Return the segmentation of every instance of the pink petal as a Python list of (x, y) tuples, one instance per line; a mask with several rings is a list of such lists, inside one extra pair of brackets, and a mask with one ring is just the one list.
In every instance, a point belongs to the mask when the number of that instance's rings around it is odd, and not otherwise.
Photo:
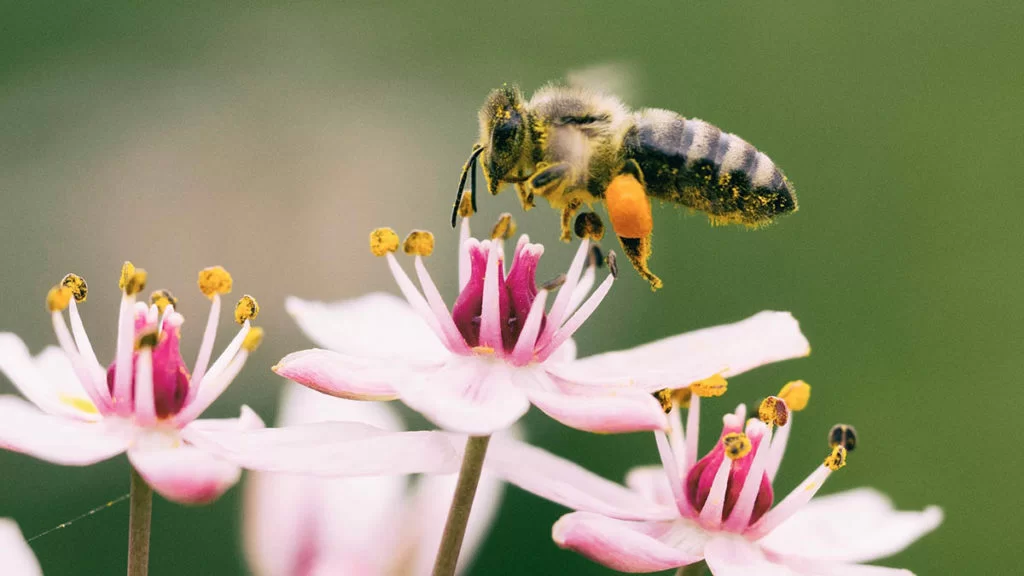
[(894, 511), (891, 501), (883, 494), (871, 488), (861, 488), (814, 499), (760, 541), (763, 546), (777, 553), (840, 562), (868, 562), (898, 553), (942, 523), (943, 514), (940, 509), (933, 506), (920, 511)]
[[(357, 570), (356, 565), (377, 574), (395, 551), (394, 533), (402, 525), (397, 521), (403, 508), (407, 479), (402, 476), (384, 476), (336, 479), (259, 472), (249, 474), (245, 489), (244, 539), (247, 558), (255, 574), (268, 576), (316, 573), (315, 567), (325, 574), (365, 573)], [(285, 425), (310, 423), (334, 420), (357, 421), (396, 431), (403, 429), (401, 422), (391, 405), (329, 398), (301, 386), (291, 384), (284, 389), (279, 423)]]
[(591, 432), (615, 433), (656, 430), (662, 430), (668, 428), (668, 421), (658, 402), (649, 394), (630, 391), (622, 391), (616, 395), (570, 394), (558, 391), (532, 389), (527, 391), (530, 401), (547, 415), (570, 427)]
[(637, 467), (628, 471), (626, 478), (626, 485), (631, 490), (639, 494), (648, 500), (666, 507), (675, 507), (676, 503), (664, 466), (659, 465)]
[(538, 496), (575, 510), (591, 512), (621, 519), (636, 520), (667, 520), (679, 517), (674, 502), (668, 505), (647, 499), (642, 495), (604, 478), (572, 462), (538, 448), (510, 438), (493, 437), (485, 462), (485, 468), (507, 481)]
[(240, 410), (240, 416), (236, 418), (208, 419), (197, 420), (193, 421), (187, 425), (187, 429), (205, 432), (234, 431), (240, 431), (260, 429), (266, 427), (263, 421), (249, 406), (243, 405)]
[(575, 551), (603, 565), (618, 571), (631, 573), (652, 572), (670, 569), (700, 561), (701, 555), (687, 552), (662, 542), (650, 534), (668, 531), (670, 522), (649, 523), (618, 520), (586, 512), (575, 512), (563, 516), (554, 526), (552, 531), (553, 539), (561, 547)]
[[(457, 475), (443, 475), (423, 476), (417, 483), (415, 491), (406, 506), (398, 543), (391, 542), (392, 562), (404, 559), (407, 574), (430, 574), (440, 542), (449, 507), (454, 493)], [(494, 475), (485, 472), (480, 479), (456, 572), (461, 574), (471, 564), (480, 546), (484, 541), (496, 517), (504, 492), (504, 483)], [(403, 558), (405, 552), (411, 555), (413, 559)]]
[[(51, 414), (70, 415), (71, 409), (59, 402), (59, 393), (65, 393), (72, 397), (88, 398), (66, 356), (59, 348), (49, 348), (34, 361), (22, 339), (12, 333), (0, 333), (0, 373), (4, 374), (21, 394), (41, 409)], [(57, 390), (54, 385), (58, 383), (64, 384), (65, 390)], [(44, 363), (40, 361), (44, 357), (48, 360)], [(61, 376), (56, 380), (50, 377)]]
[(43, 572), (33, 552), (25, 540), (16, 523), (12, 520), (0, 517), (0, 572), (12, 576), (42, 576)]
[(184, 504), (205, 504), (214, 501), (239, 480), (242, 471), (238, 466), (196, 447), (187, 445), (180, 445), (176, 447), (156, 448), (133, 447), (128, 450), (129, 460), (142, 477), (155, 491), (168, 500)]
[(435, 368), (431, 365), (410, 365), (403, 362), (359, 358), (328, 350), (311, 349), (289, 354), (272, 368), (276, 373), (288, 379), (328, 395), (344, 398), (363, 400), (392, 400), (399, 396), (393, 384), (414, 377), (418, 371), (429, 371)]
[(88, 465), (108, 459), (124, 451), (128, 445), (130, 436), (128, 427), (116, 421), (87, 422), (71, 418), (46, 414), (31, 404), (17, 397), (6, 395), (0, 397), (0, 448), (26, 454), (56, 464), (78, 466)]
[(396, 359), (417, 362), (436, 362), (447, 356), (448, 352), (435, 333), (415, 310), (403, 299), (387, 293), (372, 293), (355, 299), (329, 303), (304, 300), (290, 296), (286, 301), (286, 308), (306, 335), (321, 347), (353, 356), (391, 360)]
[(564, 380), (581, 384), (623, 388), (635, 388), (648, 392), (667, 387), (680, 387), (717, 374), (732, 376), (764, 364), (808, 355), (810, 351), (809, 344), (800, 331), (797, 321), (787, 312), (773, 312), (765, 311), (736, 323), (704, 329), (667, 338), (627, 350), (595, 355), (570, 364), (551, 367), (552, 371)]
[(712, 573), (716, 576), (749, 576), (755, 574), (759, 576), (800, 576), (800, 572), (795, 571), (784, 565), (773, 562), (767, 558), (757, 545), (738, 536), (724, 534), (710, 540), (705, 547), (705, 559)]
[(262, 471), (323, 476), (363, 476), (433, 472), (451, 472), (457, 468), (456, 453), (447, 437), (440, 432), (405, 432), (391, 433), (363, 424), (351, 422), (322, 422), (284, 427), (245, 431), (209, 431), (190, 426), (182, 431), (186, 440), (242, 467)]
[(512, 383), (512, 368), (488, 358), (472, 357), (454, 357), (446, 366), (432, 375), (403, 382), (395, 382), (403, 401), (412, 408), (420, 412), (439, 427), (454, 432), (475, 435), (488, 435), (507, 428), (517, 421), (529, 408), (529, 401), (525, 393)]

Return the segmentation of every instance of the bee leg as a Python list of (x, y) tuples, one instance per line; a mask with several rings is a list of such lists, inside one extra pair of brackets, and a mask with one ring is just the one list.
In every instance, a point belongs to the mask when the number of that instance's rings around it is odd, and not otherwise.
[(540, 196), (549, 196), (563, 187), (569, 176), (571, 171), (570, 163), (560, 162), (544, 167), (532, 175), (528, 182), (530, 189)]
[(534, 194), (527, 183), (517, 182), (515, 186), (522, 207), (524, 211), (528, 211), (535, 206), (534, 198)]
[(625, 171), (613, 179), (605, 191), (605, 202), (613, 229), (618, 237), (625, 253), (639, 274), (650, 283), (652, 290), (656, 290), (662, 287), (662, 282), (649, 268), (647, 264), (651, 254), (651, 239), (653, 228), (653, 220), (650, 201), (641, 176)]
[(647, 264), (651, 254), (651, 237), (649, 236), (642, 238), (628, 238), (619, 236), (620, 242), (626, 255), (639, 275), (650, 283), (652, 292), (660, 289), (663, 285), (661, 279), (650, 270)]
[(581, 206), (581, 201), (577, 199), (573, 199), (568, 201), (562, 209), (561, 216), (561, 234), (560, 239), (564, 242), (571, 242), (574, 229), (573, 222), (573, 218), (575, 214)]

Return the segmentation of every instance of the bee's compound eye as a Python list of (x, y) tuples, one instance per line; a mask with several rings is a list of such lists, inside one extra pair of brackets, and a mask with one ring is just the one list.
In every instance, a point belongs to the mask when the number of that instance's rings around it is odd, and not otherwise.
[(857, 440), (856, 435), (856, 430), (852, 426), (844, 424), (836, 424), (831, 429), (829, 433), (829, 443), (830, 447), (842, 446), (848, 451), (852, 452), (855, 449)]

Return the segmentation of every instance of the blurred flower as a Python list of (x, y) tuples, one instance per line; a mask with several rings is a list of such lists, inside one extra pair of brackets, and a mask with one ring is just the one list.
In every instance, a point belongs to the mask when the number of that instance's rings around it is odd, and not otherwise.
[[(806, 355), (810, 348), (790, 313), (764, 312), (737, 323), (668, 338), (632, 349), (577, 360), (573, 335), (607, 294), (615, 278), (614, 255), (608, 255), (611, 272), (592, 294), (599, 261), (584, 238), (564, 278), (538, 289), (534, 275), (544, 247), (521, 236), (507, 275), (504, 271), (504, 242), (514, 228), (507, 217), (500, 220), (490, 241), (470, 238), (468, 218), (463, 220), (459, 252), (459, 293), (450, 313), (422, 260), (433, 251), (433, 238), (428, 232), (414, 231), (404, 242), (404, 251), (413, 255), (422, 294), (395, 259), (399, 239), (391, 229), (377, 229), (371, 236), (371, 251), (386, 258), (406, 301), (379, 292), (333, 305), (290, 298), (286, 306), (307, 335), (323, 348), (291, 353), (274, 368), (278, 374), (322, 392), (343, 398), (389, 400), (398, 398), (445, 429), (481, 436), (510, 426), (527, 411), (531, 403), (563, 424), (586, 431), (611, 432), (664, 429), (669, 422), (652, 392), (667, 387), (680, 387), (716, 375), (731, 376), (765, 363)], [(550, 290), (559, 289), (550, 310), (545, 308)]]
[[(185, 503), (204, 503), (214, 500), (239, 480), (241, 466), (324, 474), (385, 473), (453, 465), (454, 450), (444, 436), (396, 438), (379, 430), (342, 425), (320, 430), (258, 430), (262, 435), (254, 438), (245, 434), (263, 428), (263, 421), (246, 406), (238, 419), (195, 420), (231, 383), (262, 338), (262, 329), (250, 326), (259, 311), (256, 301), (248, 294), (240, 299), (233, 315), (242, 328), (215, 362), (209, 363), (217, 329), (221, 295), (231, 291), (231, 277), (222, 267), (208, 268), (199, 274), (199, 287), (212, 301), (211, 312), (192, 375), (188, 373), (179, 351), (180, 331), (184, 318), (174, 310), (175, 298), (165, 290), (153, 292), (151, 305), (135, 301), (145, 284), (146, 273), (126, 262), (120, 282), (122, 293), (114, 362), (106, 369), (98, 362), (76, 307), (88, 295), (85, 281), (72, 273), (50, 291), (47, 301), (60, 348), (48, 348), (33, 359), (24, 343), (14, 334), (0, 332), (0, 368), (31, 403), (14, 396), (0, 396), (0, 447), (63, 465), (89, 465), (127, 451), (128, 459), (148, 484), (167, 499)], [(63, 311), (69, 310), (71, 330), (66, 326)], [(354, 467), (345, 458), (360, 462)]]
[(8, 576), (42, 576), (42, 571), (38, 561), (22, 535), (16, 523), (12, 520), (0, 517), (0, 572)]
[[(321, 479), (304, 476), (258, 473), (250, 475), (246, 483), (244, 528), (246, 552), (250, 567), (257, 576), (306, 576), (336, 574), (371, 576), (394, 574), (413, 575), (429, 574), (437, 551), (456, 480), (455, 475), (422, 476), (414, 486), (409, 486), (406, 478), (393, 476), (350, 479)], [(382, 429), (396, 431), (403, 429), (400, 419), (391, 407), (383, 404), (330, 398), (291, 383), (285, 391), (280, 418), (281, 427), (334, 420), (362, 422)], [(501, 499), (503, 483), (491, 476), (485, 475), (479, 486), (461, 561), (467, 565), (492, 523)]]
[[(496, 441), (485, 466), (503, 478), (534, 493), (577, 510), (562, 517), (553, 527), (553, 538), (560, 547), (574, 550), (608, 567), (625, 572), (652, 572), (679, 567), (704, 560), (717, 576), (757, 574), (818, 575), (910, 574), (904, 570), (858, 565), (898, 552), (941, 524), (942, 510), (932, 506), (920, 512), (894, 511), (888, 498), (873, 489), (863, 488), (811, 500), (831, 473), (845, 465), (847, 450), (853, 448), (853, 435), (832, 434), (832, 451), (820, 466), (773, 509), (773, 482), (787, 439), (773, 432), (773, 423), (786, 429), (789, 411), (783, 399), (772, 397), (761, 406), (758, 419), (749, 419), (744, 430), (745, 406), (725, 416), (722, 435), (710, 452), (692, 466), (681, 465), (662, 433), (656, 432), (663, 466), (635, 468), (627, 476), (628, 489), (537, 448), (509, 440)], [(695, 437), (697, 427), (686, 430)]]

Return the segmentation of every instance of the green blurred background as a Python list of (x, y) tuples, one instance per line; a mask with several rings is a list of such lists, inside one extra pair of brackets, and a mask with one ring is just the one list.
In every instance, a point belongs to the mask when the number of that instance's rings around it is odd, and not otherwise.
[[(656, 212), (654, 269), (667, 283), (658, 294), (627, 273), (577, 339), (583, 356), (749, 315), (763, 308), (793, 311), (815, 349), (809, 358), (764, 368), (734, 379), (726, 398), (705, 403), (705, 447), (720, 413), (773, 392), (788, 379), (804, 378), (815, 387), (810, 408), (800, 416), (776, 490), (785, 493), (821, 461), (827, 429), (838, 420), (858, 426), (861, 446), (824, 492), (870, 485), (890, 494), (901, 509), (941, 504), (947, 519), (939, 530), (885, 563), (927, 574), (1004, 574), (1020, 569), (1012, 551), (1024, 524), (1016, 479), (1024, 471), (1008, 424), (1020, 408), (1021, 282), (1021, 189), (1024, 3), (941, 1), (926, 2), (612, 2), (559, 6), (539, 1), (378, 5), (230, 3), (168, 7), (130, 2), (7, 2), (0, 5), (0, 259), (0, 329), (18, 332), (35, 352), (54, 341), (43, 305), (45, 290), (70, 270), (87, 277), (92, 288), (83, 314), (102, 358), (112, 354), (119, 265), (126, 258), (149, 270), (151, 286), (174, 290), (186, 315), (185, 356), (192, 359), (208, 306), (193, 284), (198, 268), (221, 263), (234, 274), (236, 290), (260, 297), (268, 339), (211, 413), (227, 416), (247, 402), (270, 422), (281, 384), (268, 367), (289, 351), (309, 346), (282, 309), (286, 294), (331, 300), (394, 287), (384, 264), (367, 254), (366, 233), (374, 225), (433, 228), (440, 246), (429, 265), (453, 298), (456, 236), (446, 226), (457, 174), (476, 135), (476, 111), (489, 88), (515, 81), (530, 91), (579, 67), (615, 62), (631, 72), (629, 104), (676, 109), (741, 135), (771, 156), (798, 186), (801, 212), (763, 231), (718, 228), (666, 206)], [(127, 492), (128, 470), (124, 457), (85, 469), (59, 467), (0, 451), (0, 516), (15, 517), (29, 537)], [(240, 548), (240, 491), (237, 487), (211, 507), (193, 508), (155, 502), (152, 574), (245, 574)], [(472, 573), (604, 574), (608, 571), (552, 544), (549, 529), (563, 509), (512, 488)], [(47, 574), (115, 574), (124, 572), (128, 508), (121, 504), (32, 542)], [(526, 421), (531, 440), (613, 479), (657, 457), (649, 434), (598, 436), (570, 431), (532, 411)], [(558, 245), (556, 213), (543, 208), (522, 216), (512, 193), (482, 198), (480, 222), (512, 210), (524, 231), (549, 244), (541, 276), (550, 277), (566, 266), (571, 248)]]

